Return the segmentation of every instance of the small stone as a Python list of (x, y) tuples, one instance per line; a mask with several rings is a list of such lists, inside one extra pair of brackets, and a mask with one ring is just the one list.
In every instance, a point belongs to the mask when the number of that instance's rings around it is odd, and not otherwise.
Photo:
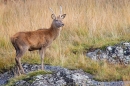
[(22, 85), (26, 86), (29, 86), (29, 83), (25, 82), (27, 81), (21, 80), (17, 82), (16, 81), (15, 86), (24, 86)]

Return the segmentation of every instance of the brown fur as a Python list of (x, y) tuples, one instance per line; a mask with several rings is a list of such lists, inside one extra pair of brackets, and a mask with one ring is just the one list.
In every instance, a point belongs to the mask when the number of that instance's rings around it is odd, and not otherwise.
[[(53, 13), (52, 16), (53, 21), (50, 28), (48, 29), (39, 29), (35, 31), (21, 32), (16, 33), (16, 34), (11, 37), (11, 42), (13, 45), (16, 51), (16, 57), (15, 59), (18, 71), (18, 74), (21, 74), (20, 70), (21, 70), (23, 74), (24, 72), (24, 71), (21, 65), (21, 58), (27, 50), (28, 51), (39, 50), (40, 55), (41, 59), (41, 65), (43, 70), (44, 66), (43, 68), (43, 62), (44, 54), (46, 49), (53, 41), (54, 40), (56, 39), (60, 32), (60, 26), (61, 28), (64, 24), (62, 23), (62, 19), (64, 18), (66, 14), (63, 14), (60, 19), (58, 16), (57, 19)], [(59, 21), (58, 22), (58, 23), (55, 22)]]

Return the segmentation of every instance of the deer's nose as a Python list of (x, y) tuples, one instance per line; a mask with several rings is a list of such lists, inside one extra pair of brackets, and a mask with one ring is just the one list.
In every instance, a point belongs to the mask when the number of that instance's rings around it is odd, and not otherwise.
[(64, 24), (61, 25), (64, 26)]

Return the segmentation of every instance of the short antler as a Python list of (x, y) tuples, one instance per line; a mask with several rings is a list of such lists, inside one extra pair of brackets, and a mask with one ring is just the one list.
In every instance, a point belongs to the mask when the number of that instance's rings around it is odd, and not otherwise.
[(62, 14), (62, 6), (60, 6), (60, 17)]
[(49, 8), (53, 14), (54, 14), (54, 11), (50, 8)]

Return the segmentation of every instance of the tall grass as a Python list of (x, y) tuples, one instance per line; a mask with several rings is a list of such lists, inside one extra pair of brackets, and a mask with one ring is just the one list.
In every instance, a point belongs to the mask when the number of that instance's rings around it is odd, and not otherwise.
[[(121, 41), (129, 41), (130, 34), (130, 1), (128, 0), (26, 0), (24, 3), (23, 0), (17, 0), (13, 2), (10, 1), (6, 4), (4, 4), (2, 0), (0, 0), (0, 67), (1, 71), (4, 69), (8, 69), (13, 66), (14, 66), (15, 62), (14, 64), (15, 51), (11, 44), (9, 39), (10, 37), (11, 36), (17, 32), (21, 31), (25, 31), (36, 30), (40, 28), (46, 27), (50, 27), (51, 21), (52, 23), (51, 14), (52, 14), (49, 9), (50, 6), (54, 11), (56, 15), (59, 15), (59, 6), (61, 5), (63, 8), (63, 13), (66, 13), (67, 15), (64, 21), (65, 25), (62, 31), (60, 36), (57, 40), (53, 42), (52, 46), (48, 49), (47, 50), (45, 60), (44, 62), (47, 64), (58, 65), (70, 68), (81, 68), (88, 72), (89, 72), (95, 75), (97, 79), (104, 80), (120, 80), (118, 79), (126, 80), (130, 80), (129, 76), (130, 74), (129, 70), (129, 66), (125, 68), (121, 66), (119, 66), (120, 70), (117, 70), (118, 66), (113, 66), (111, 67), (107, 64), (103, 62), (103, 64), (97, 63), (99, 62), (94, 62), (86, 58), (83, 54), (88, 48), (93, 47), (101, 47), (117, 43)], [(40, 63), (40, 59), (37, 51), (33, 52), (27, 52), (25, 56), (24, 56), (22, 60), (23, 62), (34, 63)], [(114, 76), (112, 79), (108, 77), (109, 75)], [(123, 68), (125, 71), (125, 75), (122, 70)], [(113, 72), (109, 71), (113, 70)], [(113, 78), (116, 77), (118, 78)]]

